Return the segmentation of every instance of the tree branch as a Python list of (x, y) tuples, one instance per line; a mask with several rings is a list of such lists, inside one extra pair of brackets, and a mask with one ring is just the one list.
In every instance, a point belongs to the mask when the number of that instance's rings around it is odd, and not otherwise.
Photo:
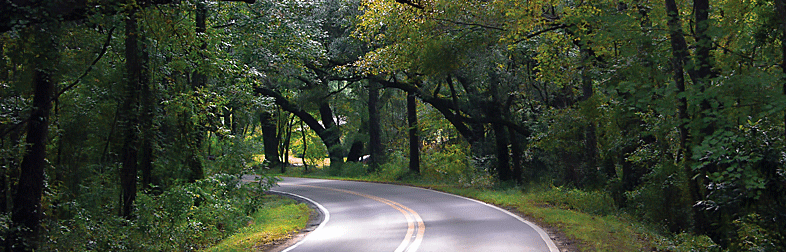
[(109, 33), (101, 50), (98, 55), (94, 60), (88, 67), (81, 76), (78, 77), (73, 83), (59, 91), (55, 96), (53, 96), (52, 100), (56, 100), (63, 94), (67, 91), (79, 84), (84, 77), (90, 72), (100, 59), (104, 56), (107, 51), (111, 41), (113, 33), (116, 27), (112, 27), (109, 31)]
[(321, 135), (325, 133), (325, 128), (310, 114), (295, 104), (291, 102), (285, 97), (280, 93), (275, 90), (266, 87), (260, 86), (254, 87), (254, 92), (260, 95), (273, 98), (275, 103), (285, 110), (293, 114), (298, 117), (312, 129), (317, 135)]
[(444, 19), (440, 18), (436, 18), (433, 20), (451, 23), (459, 25), (470, 26), (479, 27), (487, 29), (503, 31), (507, 31), (506, 29), (488, 25), (473, 23), (468, 23), (459, 21)]
[[(97, 57), (88, 67), (82, 75), (77, 78), (74, 82), (60, 91), (49, 100), (49, 103), (57, 99), (68, 90), (76, 86), (92, 69), (99, 60), (104, 56), (107, 51), (110, 44), (113, 32), (116, 29), (113, 26), (109, 31), (109, 33), (105, 42), (102, 49)], [(27, 118), (9, 127), (1, 133), (0, 132), (0, 137), (3, 137), (7, 134), (17, 129), (26, 123), (30, 121), (31, 118), (28, 116)]]
[(423, 9), (425, 8), (421, 5), (416, 4), (414, 3), (410, 0), (396, 0), (396, 2), (407, 5), (411, 6), (418, 9)]
[(532, 33), (528, 35), (521, 39), (514, 41), (513, 44), (517, 44), (526, 40), (540, 35), (544, 33), (560, 29), (562, 29), (570, 27), (569, 25), (559, 24), (561, 25), (554, 25), (548, 28)]

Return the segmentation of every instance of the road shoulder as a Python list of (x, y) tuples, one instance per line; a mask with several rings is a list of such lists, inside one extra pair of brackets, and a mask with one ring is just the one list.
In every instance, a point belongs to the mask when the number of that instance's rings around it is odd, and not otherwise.
[(315, 230), (324, 222), (326, 215), (316, 204), (302, 197), (293, 195), (288, 193), (283, 193), (272, 190), (267, 193), (279, 195), (292, 199), (299, 203), (305, 204), (312, 210), (308, 221), (305, 227), (293, 233), (290, 239), (280, 240), (270, 244), (265, 244), (257, 247), (257, 251), (278, 252), (286, 250), (303, 240), (307, 235)]

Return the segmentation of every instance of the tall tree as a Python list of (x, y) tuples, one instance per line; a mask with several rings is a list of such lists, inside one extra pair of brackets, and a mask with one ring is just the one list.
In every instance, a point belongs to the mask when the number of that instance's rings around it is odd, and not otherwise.
[[(672, 54), (672, 63), (674, 74), (674, 79), (678, 94), (678, 124), (678, 128), (680, 132), (680, 145), (683, 168), (688, 178), (696, 178), (697, 176), (691, 165), (690, 159), (692, 156), (690, 146), (688, 145), (689, 133), (687, 126), (689, 122), (687, 93), (686, 92), (684, 74), (684, 65), (687, 61), (689, 56), (687, 44), (684, 38), (683, 33), (678, 6), (674, 0), (665, 0), (665, 7), (668, 17), (668, 23)], [(692, 179), (689, 182), (689, 194), (690, 202), (696, 202), (701, 200), (700, 181), (696, 181)], [(693, 212), (696, 223), (697, 231), (707, 224), (703, 217), (703, 214), (698, 207), (694, 207)]]
[[(696, 134), (691, 135), (695, 146), (700, 145), (706, 138), (711, 136), (715, 133), (717, 120), (713, 114), (711, 103), (711, 98), (708, 92), (711, 87), (711, 78), (713, 78), (711, 57), (710, 53), (713, 46), (713, 42), (709, 32), (710, 25), (709, 14), (709, 0), (694, 0), (693, 4), (695, 21), (694, 28), (696, 48), (696, 53), (694, 57), (694, 65), (696, 72), (696, 77), (693, 81), (702, 97), (697, 102), (700, 109), (693, 120), (694, 124), (697, 129)], [(713, 234), (717, 235), (716, 230), (712, 228), (706, 212), (701, 211), (697, 211), (695, 217), (697, 231), (702, 234)], [(713, 165), (709, 164), (708, 166), (698, 169), (695, 183), (699, 183), (695, 187), (703, 188), (706, 183), (705, 179), (707, 172), (715, 172)], [(705, 196), (704, 192), (699, 191), (693, 193), (697, 194), (695, 199), (701, 204)], [(697, 209), (703, 206), (695, 206)]]
[(279, 144), (280, 140), (279, 135), (277, 131), (277, 126), (274, 117), (272, 113), (267, 111), (260, 112), (260, 121), (263, 139), (263, 145), (265, 156), (265, 162), (268, 163), (271, 168), (280, 167), (282, 172), (284, 172), (284, 165), (279, 158)]
[(128, 219), (133, 218), (133, 205), (136, 198), (137, 186), (139, 134), (139, 104), (141, 86), (140, 82), (142, 70), (142, 63), (140, 55), (140, 50), (138, 38), (140, 31), (138, 27), (138, 17), (139, 13), (138, 6), (132, 3), (127, 13), (125, 34), (126, 80), (124, 99), (121, 110), (118, 112), (121, 118), (123, 132), (122, 165), (120, 172), (121, 188), (121, 202), (120, 215)]
[[(201, 88), (204, 88), (207, 83), (208, 77), (204, 72), (206, 57), (204, 54), (207, 47), (207, 43), (204, 39), (207, 29), (206, 25), (207, 23), (208, 10), (205, 2), (200, 0), (196, 4), (195, 22), (196, 24), (195, 31), (198, 38), (198, 63), (196, 68), (191, 75), (191, 86), (194, 93), (199, 93)], [(188, 140), (189, 152), (188, 161), (191, 172), (188, 179), (193, 182), (204, 177), (204, 168), (200, 155), (205, 135), (204, 129), (190, 118), (186, 118), (188, 126), (186, 126)], [(233, 134), (236, 134), (235, 127), (231, 127)]]
[(417, 109), (417, 102), (416, 97), (414, 93), (407, 93), (407, 115), (409, 130), (408, 128), (409, 144), (409, 169), (411, 173), (420, 174), (420, 143), (418, 122)]
[[(586, 44), (579, 45), (582, 57), (581, 76), (581, 83), (582, 95), (579, 100), (583, 102), (590, 102), (590, 100), (594, 94), (593, 84), (593, 80), (590, 74), (594, 59), (593, 55), (594, 53), (586, 47), (590, 46)], [(586, 115), (589, 119), (585, 129), (585, 141), (586, 163), (588, 169), (596, 169), (597, 165), (598, 149), (597, 145), (596, 128), (593, 115)], [(594, 104), (590, 103), (584, 106), (594, 106)]]
[(369, 130), (369, 150), (370, 154), (369, 167), (370, 172), (378, 170), (380, 165), (384, 162), (384, 154), (382, 148), (381, 132), (379, 108), (378, 99), (379, 101), (380, 86), (377, 81), (371, 80), (369, 83), (368, 110), (369, 120), (368, 124)]
[(52, 109), (52, 101), (54, 89), (54, 64), (58, 59), (56, 36), (57, 32), (55, 26), (51, 24), (42, 24), (44, 25), (30, 27), (25, 33), (33, 43), (33, 49), (36, 53), (31, 62), (33, 71), (31, 80), (33, 88), (33, 106), (27, 126), (26, 142), (27, 146), (21, 165), (21, 169), (15, 195), (13, 197), (13, 206), (11, 216), (13, 223), (18, 231), (13, 233), (7, 248), (13, 251), (35, 251), (40, 242), (41, 220), (43, 216), (41, 201), (44, 187), (46, 163), (46, 148), (49, 131), (50, 110)]

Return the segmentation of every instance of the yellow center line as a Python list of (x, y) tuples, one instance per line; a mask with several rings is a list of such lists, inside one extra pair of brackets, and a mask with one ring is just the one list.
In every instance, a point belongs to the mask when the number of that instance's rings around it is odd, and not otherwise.
[[(397, 202), (387, 199), (375, 196), (342, 189), (331, 188), (311, 185), (302, 185), (286, 183), (279, 183), (282, 185), (287, 185), (307, 187), (321, 189), (325, 189), (364, 197), (386, 204), (399, 211), (405, 216), (408, 226), (407, 232), (402, 242), (394, 252), (401, 252), (405, 251), (410, 252), (416, 252), (422, 241), (425, 231), (425, 225), (422, 219), (417, 212)], [(416, 230), (418, 231), (413, 242), (412, 237)], [(415, 222), (417, 222), (417, 228), (415, 228)]]

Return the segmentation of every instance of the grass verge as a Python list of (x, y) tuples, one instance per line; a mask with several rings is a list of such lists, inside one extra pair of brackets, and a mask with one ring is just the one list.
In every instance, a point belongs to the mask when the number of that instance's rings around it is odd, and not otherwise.
[(253, 251), (260, 251), (268, 246), (287, 239), (291, 238), (292, 234), (305, 227), (309, 219), (311, 209), (304, 204), (299, 204), (293, 200), (281, 196), (269, 195), (269, 200), (256, 212), (252, 216), (253, 220), (249, 222), (248, 226), (242, 229), (236, 234), (224, 240), (219, 244), (203, 251), (214, 252)]
[[(537, 190), (530, 191), (481, 189), (469, 188), (458, 188), (447, 186), (431, 186), (435, 189), (479, 200), (519, 212), (540, 225), (548, 227), (562, 233), (570, 240), (577, 243), (574, 247), (580, 251), (652, 251), (656, 246), (653, 239), (656, 235), (638, 226), (628, 218), (621, 214), (614, 212), (605, 212), (592, 206), (585, 206), (579, 210), (581, 203), (573, 201), (578, 198), (565, 197), (561, 188), (552, 188), (545, 191)], [(590, 199), (595, 196), (581, 195), (579, 201), (591, 201), (598, 202), (598, 206), (604, 209), (603, 200)]]

